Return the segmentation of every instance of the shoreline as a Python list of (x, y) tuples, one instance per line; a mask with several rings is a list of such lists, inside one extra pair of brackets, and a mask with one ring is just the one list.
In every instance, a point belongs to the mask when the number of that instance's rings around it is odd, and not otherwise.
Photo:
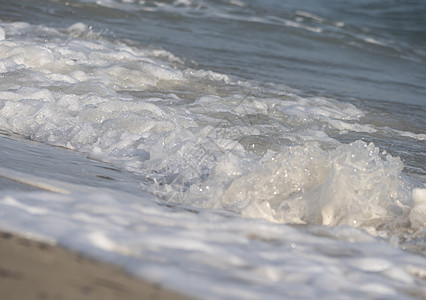
[(126, 273), (122, 268), (90, 258), (57, 245), (26, 238), (19, 234), (0, 229), (0, 293), (4, 299), (12, 300), (29, 299), (59, 299), (63, 300), (72, 299), (85, 299), (89, 300), (100, 299), (106, 300), (113, 299), (147, 299), (166, 300), (170, 299), (183, 300), (190, 300), (190, 297), (165, 289), (160, 285), (136, 278)]
[[(100, 299), (104, 300), (115, 299), (149, 299), (166, 300), (170, 299), (185, 300), (192, 298), (164, 288), (159, 284), (149, 282), (126, 273), (124, 269), (113, 264), (94, 259), (59, 245), (26, 237), (18, 232), (0, 227), (0, 298), (11, 300), (33, 299), (48, 300)], [(0, 165), (7, 170), (21, 172), (35, 177), (44, 175), (48, 180), (58, 178), (65, 182), (72, 181), (75, 177), (69, 176), (70, 171), (76, 173), (75, 166), (85, 166), (86, 172), (84, 178), (85, 182), (93, 182), (93, 178), (105, 186), (111, 186), (111, 180), (100, 181), (98, 176), (117, 179), (113, 182), (122, 182), (130, 175), (118, 173), (102, 163), (92, 161), (82, 155), (66, 150), (23, 139), (22, 137), (0, 131)], [(13, 177), (0, 175), (0, 191), (21, 192), (33, 192), (44, 191), (38, 186), (34, 186), (23, 181), (13, 181)], [(57, 157), (63, 158), (65, 164), (62, 169), (54, 168), (58, 161)]]

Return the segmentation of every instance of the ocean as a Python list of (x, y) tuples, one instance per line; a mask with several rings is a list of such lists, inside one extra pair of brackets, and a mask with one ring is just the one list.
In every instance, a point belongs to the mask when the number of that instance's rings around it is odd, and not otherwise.
[(133, 275), (156, 282), (201, 299), (272, 299), (317, 298), (419, 299), (426, 298), (426, 17), (426, 2), (386, 0), (338, 1), (218, 0), (20, 0), (0, 0), (0, 184), (0, 228), (22, 233), (29, 237), (51, 241), (87, 255), (122, 266)]

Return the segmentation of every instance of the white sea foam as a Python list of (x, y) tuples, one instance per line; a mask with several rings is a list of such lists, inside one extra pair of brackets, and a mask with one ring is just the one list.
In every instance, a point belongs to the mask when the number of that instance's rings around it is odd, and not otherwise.
[(3, 28), (1, 26), (0, 29), (0, 41), (4, 40), (5, 38), (5, 32)]
[(385, 226), (395, 226), (399, 217), (403, 223), (410, 206), (409, 190), (401, 184), (399, 177), (402, 167), (402, 162), (397, 158), (387, 157), (384, 161), (379, 155), (379, 150), (372, 144), (368, 145), (359, 141), (349, 145), (342, 145), (332, 151), (323, 151), (316, 144), (291, 148), (287, 153), (281, 153), (269, 161), (264, 163), (260, 171), (236, 179), (225, 193), (223, 201), (233, 209), (242, 210), (242, 214), (254, 217), (262, 216), (275, 222), (334, 225), (347, 225), (377, 228)]
[[(251, 299), (262, 298), (266, 292), (269, 299), (280, 299), (284, 296), (316, 298), (320, 296), (337, 297), (347, 290), (359, 296), (408, 298), (405, 292), (408, 288), (411, 295), (423, 296), (426, 290), (418, 282), (425, 272), (426, 264), (420, 257), (407, 255), (399, 250), (375, 239), (356, 229), (335, 228), (328, 235), (336, 237), (350, 232), (351, 244), (324, 237), (326, 229), (318, 230), (318, 235), (284, 225), (274, 225), (259, 221), (202, 210), (195, 213), (156, 205), (149, 195), (137, 196), (111, 190), (95, 188), (80, 190), (81, 186), (74, 186), (70, 195), (46, 193), (0, 193), (1, 226), (30, 234), (42, 232), (45, 237), (98, 258), (121, 263), (131, 273), (197, 297), (209, 299)], [(33, 209), (38, 206), (43, 208), (43, 222), (40, 222), (40, 212)]]
[[(163, 51), (132, 47), (107, 41), (92, 33), (88, 27), (80, 23), (71, 26), (63, 31), (21, 23), (3, 23), (7, 38), (0, 42), (0, 63), (5, 80), (1, 82), (0, 101), (0, 125), (2, 129), (18, 133), (42, 141), (86, 152), (92, 157), (116, 163), (142, 176), (148, 190), (166, 201), (183, 202), (203, 207), (228, 208), (250, 217), (267, 219), (274, 222), (361, 226), (373, 230), (394, 227), (394, 223), (406, 220), (410, 205), (409, 186), (399, 177), (403, 167), (400, 160), (389, 156), (382, 158), (376, 146), (359, 141), (349, 145), (343, 145), (328, 136), (326, 129), (348, 132), (375, 132), (374, 126), (357, 122), (364, 113), (352, 105), (324, 98), (303, 98), (281, 90), (279, 94), (254, 88), (252, 94), (246, 95), (247, 83), (240, 83), (227, 76), (210, 71), (188, 69), (173, 55)], [(39, 42), (28, 34), (34, 32), (52, 37)], [(170, 91), (152, 98), (150, 90)]]
[(426, 224), (426, 189), (423, 189), (417, 188), (412, 190), (412, 196), (414, 204), (410, 212), (409, 218), (412, 226), (420, 229), (425, 230)]
[[(344, 291), (362, 297), (405, 297), (406, 288), (415, 295), (425, 295), (426, 291), (419, 282), (426, 271), (424, 259), (406, 254), (375, 237), (388, 237), (398, 245), (400, 238), (417, 245), (425, 229), (424, 187), (412, 190), (414, 185), (402, 174), (403, 164), (399, 158), (383, 154), (374, 144), (361, 141), (343, 144), (330, 134), (376, 132), (376, 126), (360, 122), (365, 113), (352, 105), (321, 97), (301, 97), (279, 85), (266, 87), (207, 70), (188, 69), (181, 59), (166, 51), (134, 46), (106, 40), (81, 22), (61, 30), (21, 23), (0, 23), (5, 33), (0, 43), (0, 129), (26, 136), (36, 140), (77, 150), (99, 160), (110, 162), (137, 175), (138, 192), (130, 194), (111, 189), (86, 187), (82, 181), (78, 186), (10, 172), (8, 179), (19, 177), (22, 183), (55, 192), (62, 191), (67, 193), (21, 192), (0, 192), (0, 225), (5, 228), (44, 235), (74, 249), (124, 265), (130, 272), (192, 293), (200, 297), (213, 299), (260, 298), (281, 299), (283, 294), (289, 297), (335, 297)], [(295, 228), (274, 222), (296, 224)]]
[(425, 141), (426, 139), (426, 134), (420, 133), (416, 133), (404, 131), (393, 130), (393, 131), (402, 136), (407, 137), (421, 141)]
[(311, 13), (304, 11), (296, 11), (296, 15), (301, 16), (306, 18), (311, 19), (319, 23), (324, 23), (326, 20), (322, 17), (319, 16), (312, 13)]

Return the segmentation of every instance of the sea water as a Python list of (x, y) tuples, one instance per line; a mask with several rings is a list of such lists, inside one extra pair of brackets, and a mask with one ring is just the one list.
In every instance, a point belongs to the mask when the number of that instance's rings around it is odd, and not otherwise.
[(217, 1), (197, 0), (155, 1), (110, 0), (50, 1), (1, 1), (0, 5), (0, 84), (1, 176), (6, 183), (16, 181), (33, 188), (0, 191), (0, 227), (57, 242), (67, 247), (123, 266), (131, 273), (203, 299), (362, 298), (426, 298), (426, 158), (426, 26), (424, 2), (367, 1), (346, 3), (328, 0), (314, 1)]

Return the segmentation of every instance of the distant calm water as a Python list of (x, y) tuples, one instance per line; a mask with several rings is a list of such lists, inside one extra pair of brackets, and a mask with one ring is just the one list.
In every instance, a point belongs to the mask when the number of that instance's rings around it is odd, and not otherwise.
[[(294, 297), (316, 297), (425, 298), (426, 256), (426, 1), (338, 1), (330, 0), (300, 1), (186, 0), (164, 1), (132, 0), (0, 1), (0, 131), (10, 135), (14, 133), (46, 145), (26, 143), (14, 137), (2, 138), (4, 153), (10, 153), (14, 147), (21, 147), (20, 162), (29, 168), (18, 168), (4, 159), (0, 173), (6, 176), (7, 168), (23, 172), (14, 174), (31, 181), (30, 175), (71, 183), (69, 195), (43, 194), (36, 192), (0, 192), (0, 204), (3, 214), (0, 225), (56, 239), (67, 246), (121, 264), (130, 271), (206, 299), (248, 299)], [(69, 152), (52, 146), (63, 146), (90, 160), (71, 158)], [(121, 172), (110, 174), (106, 166), (92, 167), (93, 159)], [(34, 152), (46, 161), (41, 173)], [(94, 182), (84, 177), (99, 172)], [(105, 178), (116, 180), (106, 185)]]

